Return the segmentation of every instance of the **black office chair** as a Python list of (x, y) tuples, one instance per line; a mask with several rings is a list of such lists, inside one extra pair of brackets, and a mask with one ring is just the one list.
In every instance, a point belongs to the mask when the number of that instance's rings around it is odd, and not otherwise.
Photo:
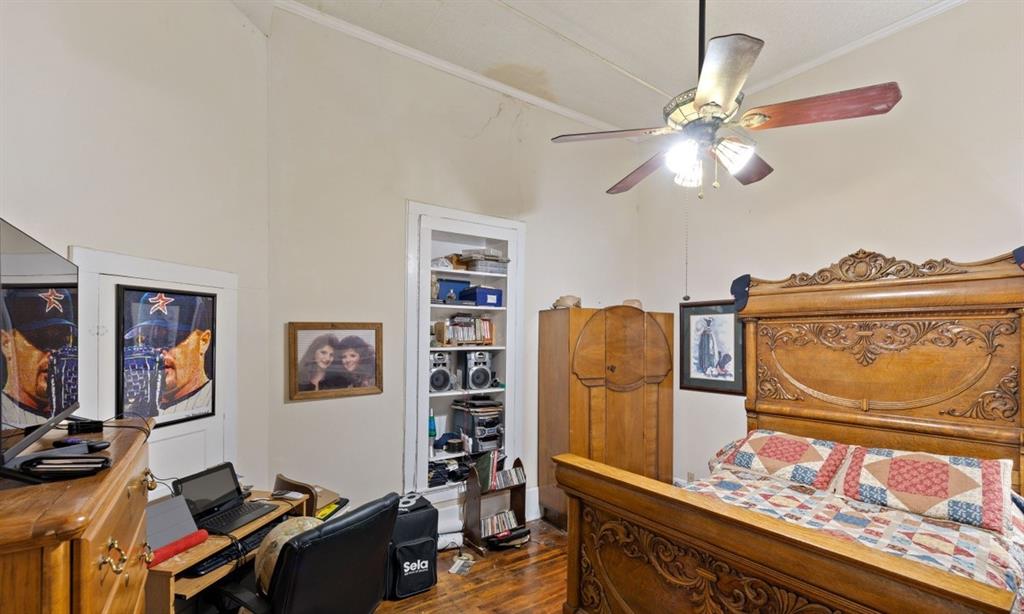
[(398, 511), (399, 496), (393, 492), (355, 510), (293, 537), (282, 547), (271, 578), (269, 596), (259, 595), (253, 588), (240, 583), (227, 585), (217, 590), (224, 608), (244, 607), (256, 614), (321, 614), (342, 612), (371, 613), (377, 608), (384, 595), (387, 552)]

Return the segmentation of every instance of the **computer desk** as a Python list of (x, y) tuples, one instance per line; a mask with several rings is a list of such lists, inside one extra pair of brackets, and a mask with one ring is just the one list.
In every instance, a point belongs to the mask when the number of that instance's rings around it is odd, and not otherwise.
[[(202, 576), (193, 578), (182, 576), (183, 572), (231, 543), (227, 536), (211, 535), (206, 541), (175, 556), (149, 569), (145, 589), (146, 613), (151, 614), (169, 614), (173, 612), (175, 599), (189, 599), (221, 580), (236, 568), (236, 561), (232, 561)], [(244, 525), (230, 534), (237, 538), (242, 538), (277, 518), (287, 514), (301, 515), (307, 496), (303, 495), (300, 499), (267, 501), (277, 505), (278, 509)], [(270, 491), (253, 491), (249, 500), (270, 498)], [(247, 563), (256, 557), (258, 548), (244, 557), (241, 564)]]

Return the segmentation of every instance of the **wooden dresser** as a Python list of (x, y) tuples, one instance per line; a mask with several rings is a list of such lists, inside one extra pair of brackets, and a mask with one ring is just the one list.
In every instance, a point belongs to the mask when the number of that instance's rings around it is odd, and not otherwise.
[(673, 399), (672, 356), (673, 314), (648, 312), (630, 306), (616, 306), (603, 309), (578, 308), (545, 310), (539, 313), (538, 447), (538, 480), (540, 505), (545, 519), (565, 527), (565, 496), (556, 485), (554, 455), (569, 452), (666, 482), (672, 479), (672, 423)]
[[(112, 467), (90, 477), (31, 486), (0, 480), (0, 614), (59, 613), (140, 613), (145, 611), (144, 589), (147, 573), (147, 555), (145, 513), (148, 489), (156, 486), (148, 469), (148, 448), (142, 431), (126, 428), (108, 428), (103, 432), (82, 437), (108, 440), (112, 444), (105, 452), (112, 457)], [(28, 452), (48, 447), (53, 439), (67, 434), (62, 430), (48, 434)], [(140, 425), (139, 419), (110, 423)]]

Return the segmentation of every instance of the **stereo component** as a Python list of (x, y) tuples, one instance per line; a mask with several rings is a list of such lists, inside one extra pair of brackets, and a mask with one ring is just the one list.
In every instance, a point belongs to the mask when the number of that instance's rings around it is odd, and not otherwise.
[(491, 360), (491, 356), (490, 352), (482, 351), (474, 351), (470, 352), (465, 352), (462, 357), (463, 388), (469, 390), (477, 390), (489, 388), (492, 381)]
[(454, 379), (449, 363), (451, 355), (447, 352), (432, 352), (430, 355), (430, 364), (429, 387), (431, 392), (444, 392), (454, 389)]
[(504, 412), (500, 410), (496, 411), (476, 410), (476, 411), (453, 407), (454, 411), (453, 415), (455, 431), (463, 436), (469, 447), (466, 451), (472, 454), (503, 448), (504, 443)]

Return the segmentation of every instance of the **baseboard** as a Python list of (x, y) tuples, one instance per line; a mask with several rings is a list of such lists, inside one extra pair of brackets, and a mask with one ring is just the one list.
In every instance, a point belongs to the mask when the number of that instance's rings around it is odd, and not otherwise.
[(538, 520), (541, 516), (541, 512), (539, 504), (539, 487), (527, 487), (526, 492), (525, 508), (526, 514), (526, 521)]
[[(462, 501), (457, 499), (433, 503), (438, 510), (438, 528), (440, 533), (461, 531), (463, 527), (462, 512)], [(542, 516), (539, 504), (539, 487), (527, 487), (526, 492), (525, 508), (526, 514), (526, 521), (538, 520)]]

